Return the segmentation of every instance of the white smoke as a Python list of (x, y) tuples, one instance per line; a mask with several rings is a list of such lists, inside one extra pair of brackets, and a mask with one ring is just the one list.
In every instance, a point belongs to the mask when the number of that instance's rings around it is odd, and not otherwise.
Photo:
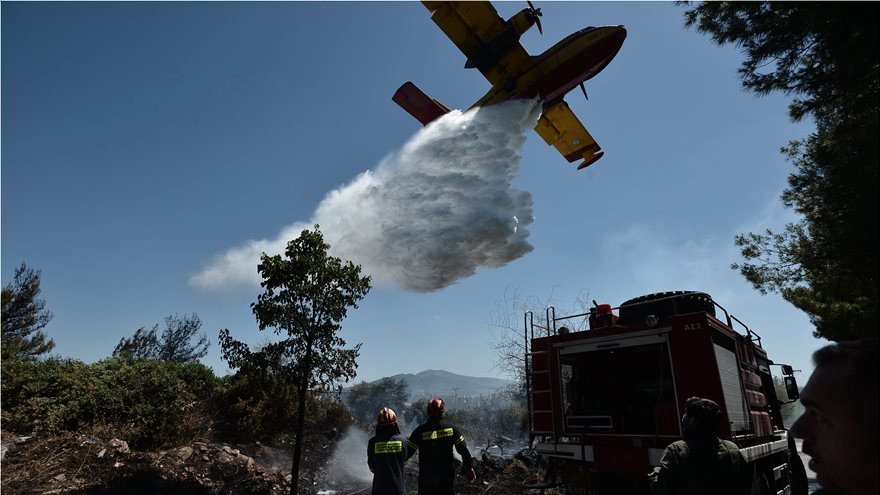
[(414, 291), (434, 291), (472, 274), (480, 267), (499, 267), (531, 251), (527, 227), (533, 220), (531, 194), (511, 187), (520, 162), (519, 151), (529, 130), (537, 123), (541, 107), (537, 100), (518, 100), (465, 112), (452, 111), (419, 131), (400, 149), (385, 159), (374, 169), (362, 173), (350, 183), (329, 193), (318, 206), (311, 221), (299, 222), (284, 228), (275, 240), (249, 241), (218, 256), (203, 270), (190, 278), (190, 284), (196, 288), (212, 289), (259, 283), (256, 269), (260, 253), (277, 254), (303, 229), (319, 223), (333, 255), (357, 263), (378, 282)]
[[(369, 470), (367, 462), (367, 448), (369, 437), (367, 433), (351, 425), (346, 431), (343, 437), (336, 443), (333, 454), (318, 477), (318, 486), (326, 488), (367, 484), (372, 483), (373, 475)], [(328, 489), (327, 492), (334, 494), (335, 490)]]

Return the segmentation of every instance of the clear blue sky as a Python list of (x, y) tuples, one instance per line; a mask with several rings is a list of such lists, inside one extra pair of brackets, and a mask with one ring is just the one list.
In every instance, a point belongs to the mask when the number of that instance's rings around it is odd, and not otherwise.
[[(349, 182), (407, 142), (420, 125), (389, 98), (408, 79), (452, 108), (466, 108), (489, 88), (477, 70), (463, 70), (464, 57), (438, 29), (420, 3), (2, 3), (2, 281), (6, 284), (21, 261), (42, 270), (43, 296), (55, 317), (46, 328), (59, 354), (91, 362), (107, 357), (120, 339), (171, 314), (198, 313), (213, 344), (204, 362), (220, 373), (227, 371), (216, 344), (219, 329), (229, 328), (235, 337), (256, 345), (271, 335), (259, 332), (249, 306), (260, 290), (256, 286), (209, 292), (192, 287), (189, 281), (217, 256), (252, 239), (274, 239), (285, 226), (310, 219), (324, 194)], [(770, 357), (805, 371), (799, 378), (804, 384), (811, 368), (809, 355), (825, 342), (813, 339), (808, 318), (776, 295), (761, 296), (728, 266), (740, 259), (732, 238), (738, 233), (780, 227), (794, 218), (778, 199), (792, 168), (778, 148), (811, 132), (811, 123), (792, 124), (787, 117), (788, 96), (757, 97), (742, 90), (736, 72), (743, 57), (736, 48), (715, 46), (709, 38), (683, 26), (683, 9), (667, 3), (542, 3), (544, 37), (532, 29), (521, 43), (534, 55), (584, 26), (625, 25), (629, 34), (617, 58), (588, 84), (589, 102), (576, 90), (565, 98), (607, 153), (598, 163), (578, 173), (532, 131), (527, 136), (514, 186), (532, 194), (535, 219), (528, 239), (535, 250), (501, 268), (486, 269), (434, 293), (416, 293), (378, 285), (344, 323), (343, 336), (351, 344), (362, 342), (358, 379), (440, 368), (467, 375), (495, 376), (488, 324), (495, 306), (512, 289), (569, 307), (579, 294), (615, 305), (638, 295), (669, 290), (704, 290), (762, 335)], [(503, 18), (515, 14), (525, 2), (495, 4)]]

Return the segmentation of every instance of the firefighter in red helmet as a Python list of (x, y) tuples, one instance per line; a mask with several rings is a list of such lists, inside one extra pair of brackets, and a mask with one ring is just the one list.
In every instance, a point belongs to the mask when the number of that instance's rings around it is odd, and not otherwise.
[(374, 474), (371, 495), (405, 495), (405, 485), (404, 464), (411, 454), (408, 450), (406, 437), (402, 435), (398, 427), (396, 415), (392, 409), (385, 407), (377, 414), (376, 434), (368, 441), (367, 460), (370, 471)]
[(462, 473), (472, 483), (475, 479), (475, 474), (472, 468), (472, 457), (467, 448), (464, 438), (456, 427), (446, 424), (442, 418), (445, 407), (443, 401), (439, 397), (435, 397), (427, 404), (428, 419), (425, 423), (417, 427), (409, 437), (408, 444), (411, 451), (409, 455), (419, 452), (418, 495), (450, 495), (454, 493), (455, 463), (452, 451), (453, 447), (462, 456)]

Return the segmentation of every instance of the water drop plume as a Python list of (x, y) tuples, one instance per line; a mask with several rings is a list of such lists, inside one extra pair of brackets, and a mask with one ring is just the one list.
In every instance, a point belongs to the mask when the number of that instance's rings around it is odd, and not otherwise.
[(373, 169), (362, 173), (349, 183), (326, 194), (309, 222), (299, 222), (284, 228), (275, 240), (250, 241), (219, 256), (203, 270), (189, 280), (194, 287), (210, 289), (259, 282), (255, 268), (261, 252), (276, 254), (304, 228), (316, 223), (320, 225), (333, 255), (359, 264), (378, 282), (414, 291), (435, 291), (471, 275), (478, 269), (500, 267), (528, 253), (533, 248), (528, 242), (528, 226), (533, 220), (531, 193), (514, 188), (512, 183), (518, 171), (521, 149), (527, 132), (534, 127), (540, 114), (540, 102), (532, 100), (517, 100), (465, 112), (453, 111), (417, 132), (402, 148), (391, 154)]

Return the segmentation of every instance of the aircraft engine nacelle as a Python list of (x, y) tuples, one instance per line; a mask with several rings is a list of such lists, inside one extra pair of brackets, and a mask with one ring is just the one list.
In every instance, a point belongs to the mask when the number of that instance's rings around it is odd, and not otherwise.
[(534, 10), (529, 8), (527, 8), (522, 10), (509, 19), (507, 23), (514, 31), (516, 33), (517, 39), (530, 28), (535, 25), (537, 21), (537, 17)]
[(517, 45), (522, 34), (536, 24), (541, 31), (540, 19), (540, 9), (528, 8), (522, 10), (506, 21), (504, 29), (479, 51), (471, 56), (465, 64), (465, 68), (478, 68), (483, 69), (498, 63), (501, 56)]

